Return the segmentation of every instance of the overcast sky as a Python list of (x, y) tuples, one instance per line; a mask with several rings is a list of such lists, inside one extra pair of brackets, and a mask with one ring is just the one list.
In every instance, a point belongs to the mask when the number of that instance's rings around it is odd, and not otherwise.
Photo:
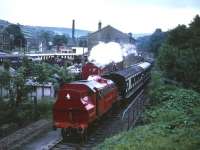
[(152, 33), (156, 28), (160, 28), (165, 31), (175, 27), (179, 24), (188, 24), (191, 22), (195, 15), (200, 13), (200, 0), (0, 0), (0, 19), (8, 20), (9, 22), (18, 23), (26, 25), (48, 26), (67, 27), (71, 27), (72, 19), (76, 19), (76, 28), (90, 30), (88, 31), (93, 31), (97, 30), (97, 25), (100, 20), (102, 22), (102, 26), (111, 25), (116, 28), (124, 32), (141, 33)]

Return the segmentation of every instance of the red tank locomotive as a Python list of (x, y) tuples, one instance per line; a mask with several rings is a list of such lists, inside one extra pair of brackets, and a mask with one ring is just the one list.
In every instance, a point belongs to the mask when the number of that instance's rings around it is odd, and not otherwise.
[(105, 79), (101, 77), (97, 76), (93, 76), (88, 78), (90, 79), (88, 80), (83, 80), (65, 84), (60, 88), (57, 99), (56, 103), (54, 104), (53, 111), (53, 124), (55, 128), (61, 128), (62, 130), (62, 134), (70, 134), (67, 132), (70, 132), (75, 129), (76, 130), (82, 134), (85, 132), (89, 124), (108, 111), (116, 101), (117, 99), (117, 89), (113, 81)]

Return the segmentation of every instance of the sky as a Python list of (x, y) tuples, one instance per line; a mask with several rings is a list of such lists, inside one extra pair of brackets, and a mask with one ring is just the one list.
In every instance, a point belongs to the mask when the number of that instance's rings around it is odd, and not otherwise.
[(76, 28), (81, 29), (92, 31), (96, 31), (98, 27), (98, 22), (101, 21), (103, 26), (110, 25), (126, 33), (130, 32), (135, 33), (150, 33), (154, 32), (156, 28), (160, 28), (164, 31), (170, 30), (175, 27), (179, 24), (183, 24), (187, 25), (192, 21), (196, 14), (200, 14), (200, 0), (0, 0), (0, 19), (6, 20), (13, 23), (19, 23), (25, 25), (43, 26), (60, 27), (71, 27), (72, 19), (75, 19), (76, 23)]

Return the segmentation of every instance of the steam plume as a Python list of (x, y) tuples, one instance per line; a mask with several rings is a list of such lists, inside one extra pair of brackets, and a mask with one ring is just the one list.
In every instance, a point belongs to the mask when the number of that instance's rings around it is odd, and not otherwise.
[(120, 45), (120, 44), (115, 42), (111, 42), (107, 43), (99, 42), (99, 44), (93, 47), (90, 53), (89, 60), (90, 61), (94, 63), (98, 66), (100, 66), (102, 67), (112, 62), (116, 62), (115, 63), (122, 61), (124, 56), (125, 57), (129, 55), (129, 54), (133, 54), (137, 55), (137, 50), (136, 52), (135, 46), (131, 45), (132, 44), (128, 44)]

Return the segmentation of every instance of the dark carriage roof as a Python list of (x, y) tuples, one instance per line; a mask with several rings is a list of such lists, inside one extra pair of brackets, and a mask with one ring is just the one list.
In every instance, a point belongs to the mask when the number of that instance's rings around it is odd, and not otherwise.
[(117, 71), (110, 74), (113, 75), (119, 75), (125, 77), (123, 78), (128, 78), (128, 77), (141, 72), (144, 70), (140, 67), (135, 65), (133, 66), (131, 66), (123, 70)]

